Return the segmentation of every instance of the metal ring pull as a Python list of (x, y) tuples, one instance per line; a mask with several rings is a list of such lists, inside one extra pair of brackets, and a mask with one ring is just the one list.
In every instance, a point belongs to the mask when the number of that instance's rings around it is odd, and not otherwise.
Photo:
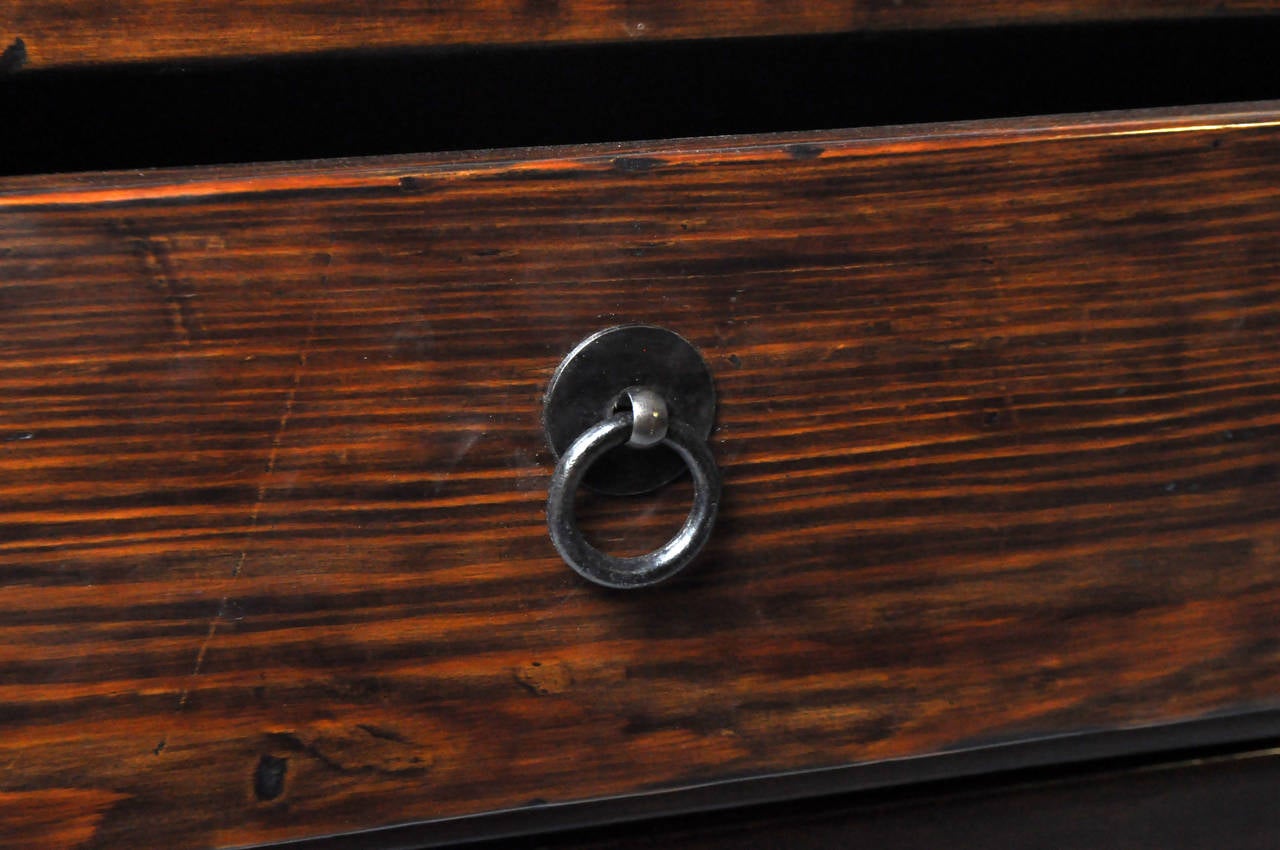
[[(560, 457), (550, 484), (547, 505), (548, 526), (552, 542), (566, 563), (584, 578), (609, 588), (635, 588), (655, 584), (672, 576), (691, 563), (711, 536), (718, 508), (721, 486), (720, 474), (706, 441), (687, 424), (668, 416), (665, 399), (647, 389), (634, 388), (625, 392), (631, 401), (631, 409), (607, 417), (580, 434)], [(681, 529), (663, 546), (643, 556), (617, 557), (603, 553), (590, 544), (576, 524), (574, 497), (585, 474), (600, 457), (621, 444), (670, 447), (684, 462), (693, 477), (693, 505)]]

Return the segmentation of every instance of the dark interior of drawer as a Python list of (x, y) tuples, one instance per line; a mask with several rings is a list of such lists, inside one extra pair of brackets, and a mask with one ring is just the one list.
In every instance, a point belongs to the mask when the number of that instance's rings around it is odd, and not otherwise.
[(629, 830), (604, 827), (464, 844), (459, 850), (724, 850), (743, 847), (835, 850), (868, 845), (883, 850), (915, 850), (922, 847), (1088, 850), (1117, 845), (1117, 837), (1168, 850), (1215, 850), (1226, 845), (1237, 850), (1273, 849), (1280, 816), (1274, 805), (1274, 784), (1280, 777), (1280, 752), (1265, 750), (1230, 754), (1207, 751), (1166, 754), (1164, 761), (1154, 763), (1124, 759), (1097, 763), (1071, 773), (1060, 769), (1016, 772), (960, 782), (928, 783), (907, 788), (747, 807), (732, 813), (707, 813), (658, 819)]
[(45, 70), (25, 66), (22, 44), (10, 44), (0, 71), (0, 115), (4, 115), (0, 173), (11, 174), (261, 161), (803, 130), (1257, 100), (1280, 97), (1280, 17), (1092, 25), (608, 45), (331, 54), (311, 57)]

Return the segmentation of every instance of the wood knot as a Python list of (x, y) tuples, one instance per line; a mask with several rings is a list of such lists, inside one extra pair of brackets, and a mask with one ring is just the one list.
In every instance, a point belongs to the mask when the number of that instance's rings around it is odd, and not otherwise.
[(279, 797), (283, 791), (288, 763), (288, 759), (265, 754), (260, 759), (255, 770), (253, 784), (255, 797), (259, 800), (264, 802), (273, 800)]

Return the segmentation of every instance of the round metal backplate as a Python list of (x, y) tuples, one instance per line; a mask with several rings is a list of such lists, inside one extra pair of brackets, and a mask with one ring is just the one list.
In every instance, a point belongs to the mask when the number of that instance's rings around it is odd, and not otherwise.
[[(697, 350), (678, 334), (659, 327), (635, 324), (612, 327), (595, 333), (578, 344), (560, 364), (550, 382), (544, 400), (543, 421), (547, 440), (557, 458), (587, 429), (613, 413), (620, 394), (632, 386), (650, 387), (666, 400), (671, 417), (682, 421), (704, 440), (710, 436), (714, 421), (716, 399), (711, 371)], [(640, 450), (623, 445), (608, 452), (588, 470), (582, 482), (596, 491), (616, 495), (632, 495), (652, 491), (686, 473), (685, 464), (677, 454), (663, 444)]]

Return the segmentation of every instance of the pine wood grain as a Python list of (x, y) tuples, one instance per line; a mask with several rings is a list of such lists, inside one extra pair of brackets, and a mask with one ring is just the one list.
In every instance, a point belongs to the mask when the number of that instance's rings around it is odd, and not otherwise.
[(169, 0), (106, 4), (89, 0), (8, 0), (0, 10), (0, 39), (8, 51), (0, 68), (43, 68), (103, 63), (183, 60), (314, 53), (326, 51), (435, 47), (451, 45), (564, 43), (829, 33), (865, 30), (1208, 17), (1275, 13), (1280, 7), (1272, 0), (995, 0), (979, 3), (951, 0), (885, 3), (880, 0), (735, 0), (707, 0), (697, 3), (672, 3), (653, 0), (454, 0), (427, 3), (420, 0), (384, 0), (378, 3), (284, 0), (255, 4)]
[(68, 850), (84, 846), (91, 842), (105, 810), (121, 800), (123, 795), (104, 790), (52, 788), (33, 792), (0, 792), (0, 847), (37, 847), (43, 850)]
[[(990, 741), (1143, 725), (1278, 704), (1280, 673), (1280, 110), (1271, 106), (660, 144), (0, 182), (0, 793), (75, 812), (92, 848), (231, 846), (760, 774), (920, 755)], [(556, 558), (542, 523), (550, 460), (539, 426), (541, 392), (560, 358), (584, 335), (621, 321), (651, 321), (685, 334), (712, 363), (721, 400), (713, 447), (725, 474), (721, 521), (706, 556), (683, 579), (648, 593), (613, 593), (585, 585)], [(588, 501), (592, 533), (619, 550), (644, 546), (678, 522), (685, 507), (676, 488), (655, 499)]]

